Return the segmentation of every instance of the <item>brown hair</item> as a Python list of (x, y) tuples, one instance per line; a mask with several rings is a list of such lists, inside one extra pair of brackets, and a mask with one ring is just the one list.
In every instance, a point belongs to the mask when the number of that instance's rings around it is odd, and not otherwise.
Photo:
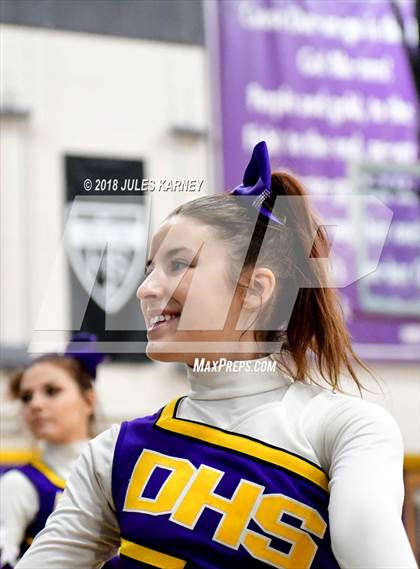
[[(93, 381), (83, 365), (78, 359), (68, 356), (56, 354), (48, 354), (37, 358), (25, 367), (13, 373), (10, 378), (9, 389), (10, 394), (14, 399), (18, 399), (20, 395), (21, 382), (25, 372), (31, 367), (39, 363), (50, 363), (64, 370), (69, 373), (77, 385), (83, 397), (89, 390), (93, 389)], [(89, 418), (90, 434), (93, 434), (93, 425), (96, 417), (93, 412)]]
[[(281, 200), (282, 211), (287, 217), (286, 225), (269, 223), (267, 217), (233, 194), (223, 194), (201, 197), (180, 206), (169, 215), (180, 215), (198, 220), (212, 227), (220, 238), (229, 244), (229, 255), (233, 265), (244, 258), (244, 247), (246, 251), (241, 277), (247, 278), (245, 285), (240, 278), (237, 287), (246, 288), (255, 265), (269, 267), (274, 273), (278, 286), (260, 316), (260, 322), (264, 324), (256, 333), (256, 341), (282, 343), (280, 353), (275, 354), (279, 366), (295, 380), (317, 382), (311, 372), (311, 359), (315, 362), (316, 371), (335, 390), (342, 391), (339, 373), (347, 371), (361, 393), (363, 387), (354, 370), (352, 360), (372, 375), (370, 368), (354, 353), (345, 323), (337, 291), (328, 285), (329, 275), (325, 264), (310, 262), (314, 258), (328, 258), (329, 250), (328, 236), (309, 203), (308, 196), (299, 181), (289, 172), (274, 172), (271, 178), (271, 195), (302, 198)], [(287, 328), (281, 330), (279, 325), (286, 320)]]

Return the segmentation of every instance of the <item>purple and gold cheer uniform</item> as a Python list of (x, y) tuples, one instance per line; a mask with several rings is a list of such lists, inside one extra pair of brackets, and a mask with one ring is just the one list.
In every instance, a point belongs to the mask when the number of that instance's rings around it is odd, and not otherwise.
[(176, 418), (176, 409), (182, 398), (169, 404), (156, 414), (122, 424), (115, 449), (112, 476), (112, 491), (121, 533), (120, 568), (156, 567), (178, 569), (219, 569), (271, 567), (310, 569), (339, 569), (331, 548), (328, 524), (328, 478), (319, 466), (301, 457), (253, 438), (188, 420)]

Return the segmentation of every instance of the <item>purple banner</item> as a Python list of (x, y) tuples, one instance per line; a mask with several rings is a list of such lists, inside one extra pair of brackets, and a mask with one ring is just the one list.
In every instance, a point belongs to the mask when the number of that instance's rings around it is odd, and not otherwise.
[[(221, 98), (222, 151), (225, 188), (232, 188), (241, 182), (243, 171), (254, 145), (261, 140), (267, 140), (273, 168), (292, 170), (316, 199), (316, 204), (327, 224), (348, 226), (348, 231), (340, 231), (336, 246), (342, 271), (352, 271), (368, 262), (373, 249), (378, 247), (376, 229), (385, 223), (374, 203), (355, 210), (350, 196), (366, 194), (375, 196), (392, 210), (392, 219), (377, 269), (342, 290), (345, 313), (358, 353), (368, 359), (415, 360), (419, 358), (420, 327), (418, 318), (419, 302), (419, 236), (418, 102), (407, 50), (418, 41), (413, 2), (397, 3), (404, 26), (399, 25), (389, 1), (352, 1), (230, 0), (217, 2), (218, 69)], [(362, 228), (363, 241), (355, 246), (354, 227)]]

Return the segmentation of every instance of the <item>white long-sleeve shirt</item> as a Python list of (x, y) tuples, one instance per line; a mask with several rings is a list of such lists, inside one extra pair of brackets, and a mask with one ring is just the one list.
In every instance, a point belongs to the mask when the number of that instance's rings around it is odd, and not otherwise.
[[(277, 372), (195, 372), (187, 367), (191, 390), (178, 406), (177, 417), (200, 422), (236, 433), (247, 435), (296, 454), (319, 465), (329, 476), (329, 517), (332, 547), (340, 567), (347, 569), (413, 569), (417, 566), (401, 520), (404, 490), (402, 477), (403, 447), (400, 431), (391, 415), (383, 408), (355, 397), (335, 393), (317, 386), (292, 381)], [(58, 507), (16, 569), (75, 569), (96, 569), (115, 554), (121, 540), (111, 490), (113, 454), (120, 427), (115, 425), (92, 441), (77, 463)]]
[[(24, 538), (26, 530), (35, 517), (40, 507), (38, 493), (33, 484), (20, 470), (10, 470), (0, 477), (0, 536), (1, 566), (7, 563), (14, 567), (20, 552), (20, 546)], [(41, 460), (46, 465), (58, 476), (64, 480), (68, 478), (71, 470), (86, 445), (88, 441), (78, 441), (73, 443), (56, 445), (47, 443), (42, 450)]]

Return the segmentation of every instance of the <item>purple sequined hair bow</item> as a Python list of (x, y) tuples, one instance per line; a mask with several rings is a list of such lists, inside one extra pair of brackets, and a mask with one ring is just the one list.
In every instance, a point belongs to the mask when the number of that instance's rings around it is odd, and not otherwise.
[(261, 141), (255, 146), (249, 163), (245, 171), (242, 184), (237, 186), (230, 192), (232, 195), (247, 196), (257, 196), (252, 203), (252, 206), (259, 210), (262, 215), (282, 225), (286, 225), (286, 216), (283, 216), (281, 220), (276, 217), (267, 207), (268, 203), (273, 198), (271, 187), (271, 174), (270, 161), (267, 146), (265, 141)]

